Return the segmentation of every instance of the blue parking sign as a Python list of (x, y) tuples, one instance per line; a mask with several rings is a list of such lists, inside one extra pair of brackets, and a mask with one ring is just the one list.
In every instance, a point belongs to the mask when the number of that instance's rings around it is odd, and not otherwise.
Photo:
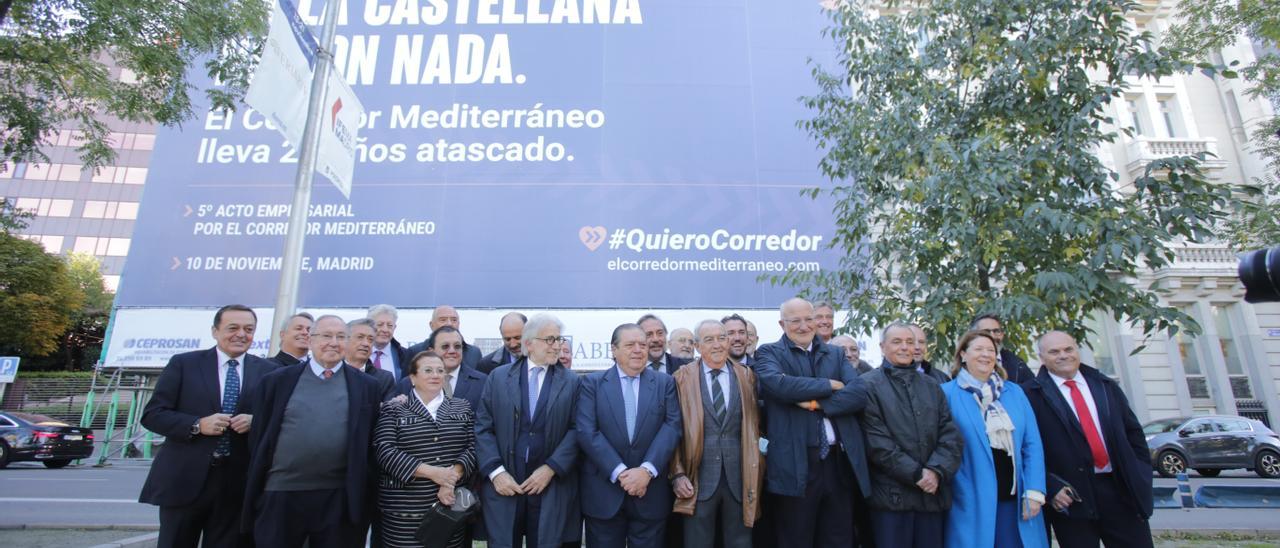
[(19, 357), (0, 357), (0, 383), (12, 383), (16, 376), (18, 370), (20, 359)]

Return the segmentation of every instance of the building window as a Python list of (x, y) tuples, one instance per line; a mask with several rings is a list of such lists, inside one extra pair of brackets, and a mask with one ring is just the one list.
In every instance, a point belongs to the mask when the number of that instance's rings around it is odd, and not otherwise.
[(1186, 133), (1183, 128), (1181, 118), (1176, 99), (1171, 96), (1161, 96), (1158, 100), (1160, 114), (1168, 136), (1172, 138), (1186, 137)]
[(1111, 346), (1110, 335), (1105, 328), (1106, 320), (1103, 312), (1097, 312), (1086, 321), (1086, 325), (1092, 334), (1089, 339), (1088, 343), (1093, 355), (1093, 366), (1103, 373), (1111, 377), (1116, 377), (1116, 367), (1114, 355)]
[(1237, 399), (1253, 399), (1253, 394), (1249, 379), (1245, 371), (1235, 339), (1236, 339), (1229, 317), (1230, 309), (1224, 305), (1212, 305), (1212, 310), (1219, 344), (1224, 360), (1233, 395)]
[[(1180, 330), (1175, 336), (1175, 340), (1181, 359), (1188, 389), (1191, 399), (1207, 399), (1211, 398), (1208, 385), (1194, 339), (1188, 336), (1185, 331)], [(1185, 313), (1194, 317), (1194, 306), (1188, 306), (1183, 309)]]
[(1147, 125), (1145, 122), (1145, 114), (1142, 107), (1142, 100), (1139, 98), (1126, 99), (1127, 110), (1130, 118), (1130, 128), (1135, 136), (1149, 136)]
[(57, 254), (61, 253), (61, 249), (64, 241), (64, 236), (56, 235), (23, 235), (24, 238), (42, 245), (47, 253)]
[(74, 200), (61, 199), (33, 198), (25, 197), (16, 199), (15, 208), (31, 212), (40, 217), (69, 217)]
[(104, 285), (107, 291), (114, 293), (117, 291), (120, 279), (120, 275), (104, 275), (103, 278)]
[(97, 256), (127, 256), (128, 251), (130, 244), (130, 238), (85, 237), (77, 237), (72, 251), (78, 253), (85, 253)]
[(84, 209), (81, 217), (88, 218), (121, 219), (134, 220), (137, 216), (138, 202), (93, 201), (86, 201)]

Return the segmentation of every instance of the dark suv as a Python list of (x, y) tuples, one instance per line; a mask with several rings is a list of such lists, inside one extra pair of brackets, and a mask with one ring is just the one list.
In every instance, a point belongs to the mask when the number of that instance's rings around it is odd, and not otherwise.
[(1249, 469), (1266, 478), (1280, 477), (1280, 437), (1259, 421), (1238, 416), (1215, 416), (1214, 415), (1155, 420), (1143, 426), (1155, 470), (1164, 477), (1173, 477), (1191, 467), (1202, 476), (1215, 477), (1224, 469)]

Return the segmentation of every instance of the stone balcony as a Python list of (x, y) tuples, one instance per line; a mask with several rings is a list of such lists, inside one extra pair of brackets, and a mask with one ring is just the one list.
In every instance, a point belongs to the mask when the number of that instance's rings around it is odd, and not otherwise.
[(1201, 168), (1208, 177), (1217, 178), (1226, 166), (1226, 162), (1219, 158), (1216, 138), (1172, 138), (1138, 137), (1127, 143), (1126, 150), (1128, 175), (1133, 179), (1143, 176), (1147, 165), (1152, 161), (1165, 158), (1184, 156), (1191, 156), (1202, 153), (1206, 155), (1201, 164)]

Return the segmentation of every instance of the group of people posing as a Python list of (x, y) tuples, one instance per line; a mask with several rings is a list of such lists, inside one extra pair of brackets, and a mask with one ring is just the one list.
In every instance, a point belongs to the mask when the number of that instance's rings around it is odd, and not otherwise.
[(860, 363), (857, 346), (830, 341), (830, 308), (794, 298), (779, 307), (783, 337), (752, 352), (747, 321), (737, 314), (690, 326), (696, 353), (691, 360), (670, 354), (666, 325), (652, 313), (612, 330), (613, 367), (581, 375), (566, 367), (564, 325), (551, 314), (507, 314), (499, 324), (504, 346), (486, 356), (464, 341), (452, 307), (436, 308), (428, 341), (405, 349), (394, 338), (397, 310), (381, 304), (356, 321), (299, 313), (281, 330), (282, 353), (268, 360), (248, 354), (258, 321), (251, 308), (229, 304), (213, 316), (213, 348), (174, 356), (161, 374), (141, 418), (143, 426), (165, 436), (139, 499), (160, 506), (160, 546), (236, 546), (287, 547), (422, 546), (423, 523), (434, 508), (454, 506), (463, 488), (479, 495), (479, 512), (427, 543), (460, 548), (482, 539), (491, 546), (556, 548), (583, 542), (589, 547), (1049, 546), (1050, 530), (1061, 546), (1151, 546), (1152, 469), (1142, 429), (1116, 381), (1081, 363), (1077, 343), (1067, 332), (1049, 331), (1036, 340), (1042, 369), (1035, 375), (1003, 342), (1001, 319), (987, 314), (974, 320), (945, 365), (923, 359), (923, 330), (898, 322), (881, 330), (882, 365)]

